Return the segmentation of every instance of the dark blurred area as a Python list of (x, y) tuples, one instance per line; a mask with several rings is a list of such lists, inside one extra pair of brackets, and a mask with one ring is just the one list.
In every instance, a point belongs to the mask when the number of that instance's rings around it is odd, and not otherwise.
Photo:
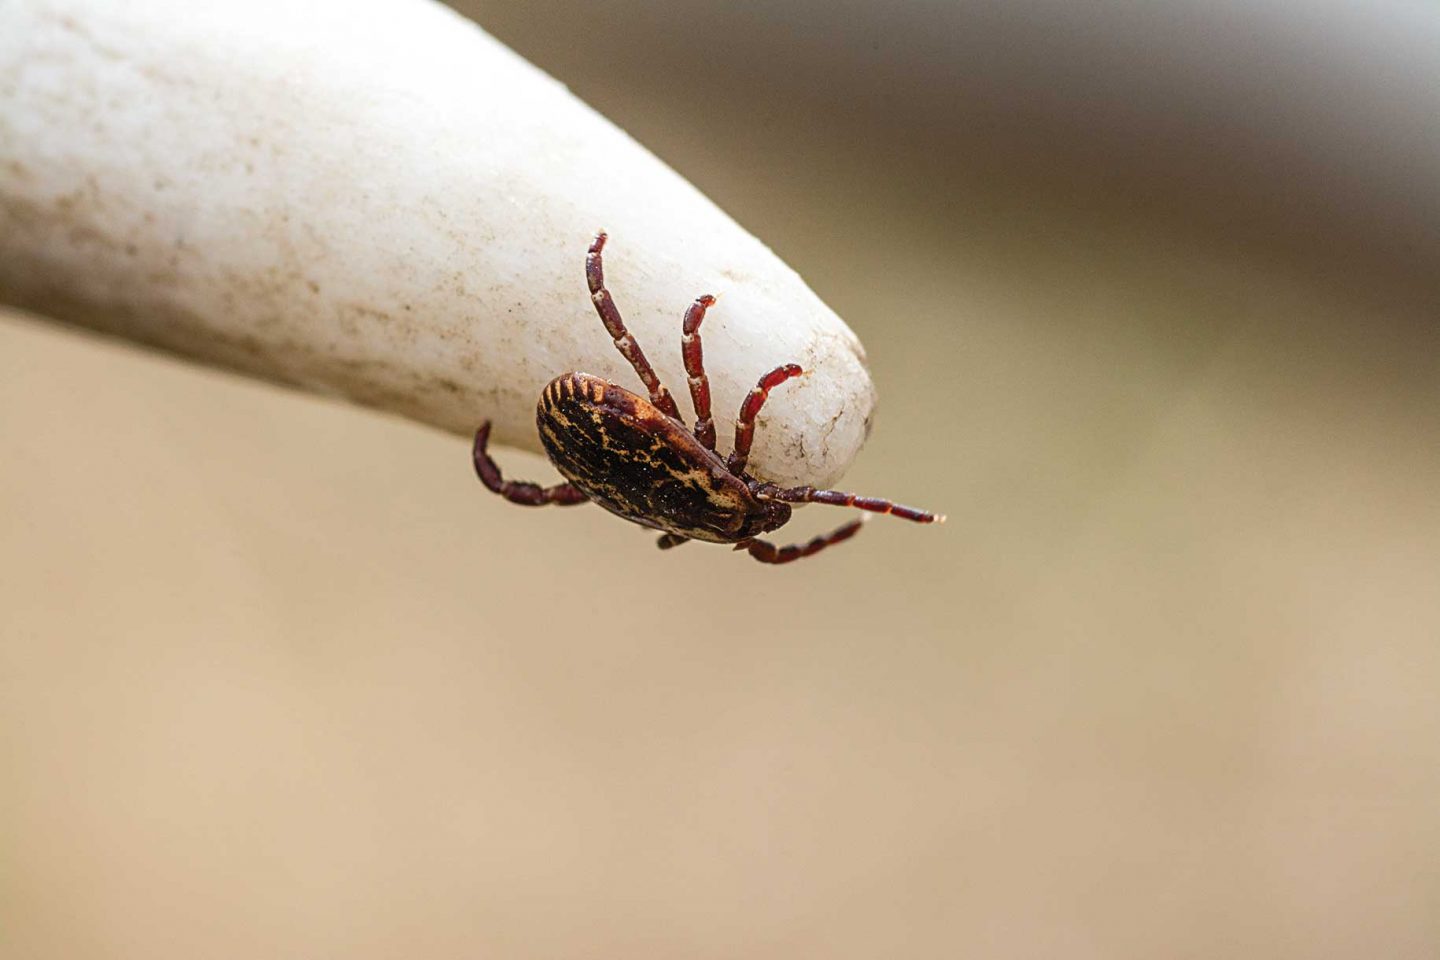
[(1084, 4), (1047, 0), (1019, 4), (927, 2), (647, 3), (472, 3), (454, 4), (681, 168), (745, 222), (779, 220), (798, 206), (826, 206), (855, 243), (903, 226), (919, 246), (935, 248), (982, 227), (999, 229), (998, 243), (1106, 246), (1118, 230), (1158, 231), (1267, 268), (1282, 267), (1317, 285), (1410, 304), (1419, 292), (1440, 300), (1440, 125), (1430, 122), (1440, 81), (1440, 31), (1432, 8), (1414, 4), (1205, 2)]

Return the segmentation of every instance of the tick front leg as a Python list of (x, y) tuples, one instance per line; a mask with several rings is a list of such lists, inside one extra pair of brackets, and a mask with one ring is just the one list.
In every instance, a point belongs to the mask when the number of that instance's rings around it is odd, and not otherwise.
[(709, 450), (715, 451), (716, 433), (711, 413), (711, 398), (708, 377), (704, 370), (702, 344), (699, 334), (699, 328), (708, 308), (714, 304), (715, 298), (709, 294), (698, 298), (686, 312), (683, 323), (682, 352), (691, 396), (697, 419), (694, 432), (697, 439)]
[(817, 490), (812, 487), (779, 488), (769, 484), (752, 484), (752, 490), (758, 497), (793, 503), (820, 503), (830, 505), (851, 507), (876, 513), (887, 514), (920, 523), (943, 523), (946, 519), (944, 515), (894, 503), (885, 499), (859, 496), (852, 493), (830, 490)]
[(771, 390), (787, 380), (801, 375), (803, 371), (799, 365), (793, 363), (780, 366), (764, 375), (742, 403), (736, 425), (734, 449), (727, 460), (727, 469), (736, 476), (743, 474), (752, 444), (756, 419)]
[(690, 538), (673, 533), (665, 533), (660, 536), (657, 541), (658, 548), (662, 550), (667, 550), (684, 543), (689, 542)]
[(802, 545), (791, 545), (780, 547), (760, 539), (754, 539), (737, 544), (736, 549), (745, 549), (758, 561), (768, 564), (782, 564), (813, 555), (829, 546), (840, 543), (853, 537), (864, 524), (866, 518), (862, 517), (828, 534), (819, 536)]
[(476, 432), (473, 450), (473, 459), (476, 472), (483, 484), (491, 491), (514, 503), (529, 506), (554, 505), (572, 505), (587, 502), (587, 496), (568, 482), (549, 487), (542, 487), (533, 483), (504, 480), (497, 465), (486, 451), (491, 425), (487, 420)]
[(629, 333), (609, 292), (604, 285), (602, 252), (608, 236), (602, 231), (597, 235), (589, 249), (586, 260), (586, 272), (587, 282), (596, 311), (619, 351), (630, 363), (648, 390), (651, 402), (669, 417), (679, 420), (680, 414), (671, 393), (661, 383), (639, 345)]

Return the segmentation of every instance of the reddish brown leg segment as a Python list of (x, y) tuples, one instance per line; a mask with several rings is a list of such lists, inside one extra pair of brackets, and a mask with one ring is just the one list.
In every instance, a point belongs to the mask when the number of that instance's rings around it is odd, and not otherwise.
[(864, 517), (843, 526), (829, 534), (818, 536), (803, 545), (793, 545), (778, 547), (766, 541), (755, 539), (738, 544), (736, 549), (746, 548), (751, 556), (762, 563), (779, 564), (814, 555), (829, 546), (849, 539), (855, 535), (863, 525)]
[(715, 298), (709, 294), (698, 298), (686, 312), (684, 318), (682, 341), (682, 352), (691, 396), (697, 419), (694, 432), (697, 439), (709, 450), (715, 451), (716, 434), (711, 412), (711, 399), (708, 378), (704, 370), (702, 344), (699, 334), (699, 328), (709, 306), (714, 304)]
[(587, 502), (588, 498), (578, 489), (566, 482), (552, 487), (542, 487), (537, 484), (504, 480), (498, 467), (486, 451), (491, 425), (487, 420), (476, 432), (473, 450), (474, 465), (481, 482), (491, 491), (514, 503), (529, 506), (554, 505), (572, 505)]
[(667, 550), (684, 543), (689, 542), (690, 538), (676, 534), (667, 532), (659, 537), (657, 541), (657, 546), (662, 550)]
[(587, 282), (596, 311), (621, 354), (628, 360), (648, 390), (651, 402), (667, 415), (678, 420), (680, 416), (674, 399), (658, 378), (639, 345), (628, 332), (608, 290), (604, 287), (602, 252), (608, 236), (602, 231), (594, 240), (586, 257), (586, 272)]
[(744, 471), (752, 444), (756, 418), (767, 398), (771, 389), (786, 381), (803, 373), (801, 366), (792, 363), (778, 367), (763, 376), (742, 403), (737, 421), (734, 448), (727, 461), (727, 467), (732, 474), (739, 475)]
[(852, 493), (830, 490), (816, 490), (812, 487), (778, 488), (768, 485), (762, 485), (756, 491), (762, 496), (787, 502), (800, 503), (811, 502), (850, 507), (882, 514), (887, 514), (920, 523), (944, 522), (944, 515), (897, 504), (885, 499), (858, 496)]

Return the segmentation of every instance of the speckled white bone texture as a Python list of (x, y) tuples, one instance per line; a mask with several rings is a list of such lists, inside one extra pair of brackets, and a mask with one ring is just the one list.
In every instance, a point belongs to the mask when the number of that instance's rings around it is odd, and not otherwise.
[(682, 311), (700, 293), (719, 296), (702, 329), (723, 451), (741, 399), (764, 371), (798, 361), (810, 374), (777, 388), (760, 419), (751, 470), (774, 482), (828, 484), (841, 476), (863, 443), (875, 400), (858, 339), (791, 269), (667, 166), (552, 80), (450, 9), (426, 0), (8, 0), (0, 3), (0, 302), (218, 366), (386, 410), (466, 436), (488, 417), (500, 442), (538, 451), (533, 405), (545, 382), (561, 372), (580, 369), (642, 391), (593, 312), (583, 279), (584, 254), (596, 229), (608, 229), (607, 281), (630, 328), (687, 414), (689, 407), (679, 344)]

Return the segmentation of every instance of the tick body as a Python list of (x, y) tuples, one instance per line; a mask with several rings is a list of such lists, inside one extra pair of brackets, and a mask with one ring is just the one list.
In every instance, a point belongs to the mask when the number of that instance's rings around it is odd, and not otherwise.
[(724, 458), (717, 451), (699, 330), (713, 297), (701, 296), (688, 309), (683, 320), (682, 353), (697, 421), (693, 430), (682, 421), (674, 399), (655, 374), (638, 343), (629, 334), (604, 284), (602, 254), (607, 235), (598, 234), (585, 260), (587, 281), (597, 313), (620, 353), (630, 362), (648, 392), (648, 399), (601, 378), (580, 372), (564, 373), (545, 386), (537, 406), (537, 428), (548, 457), (568, 482), (548, 488), (504, 479), (486, 450), (490, 426), (487, 421), (477, 432), (473, 452), (475, 470), (486, 487), (517, 504), (575, 504), (591, 501), (629, 521), (662, 532), (658, 545), (664, 550), (690, 540), (732, 544), (765, 563), (783, 563), (814, 554), (859, 532), (860, 519), (805, 544), (780, 547), (758, 538), (789, 521), (793, 503), (816, 502), (890, 514), (924, 524), (944, 520), (942, 516), (879, 499), (808, 487), (783, 488), (754, 479), (746, 471), (756, 418), (773, 388), (802, 373), (800, 366), (788, 363), (763, 376), (741, 404), (732, 452)]
[(745, 481), (730, 472), (718, 454), (707, 448), (689, 430), (643, 398), (602, 379), (581, 372), (559, 376), (543, 390), (536, 418), (541, 440), (555, 467), (593, 502), (626, 519), (682, 538), (732, 544), (765, 531), (764, 519), (785, 505), (758, 500)]

